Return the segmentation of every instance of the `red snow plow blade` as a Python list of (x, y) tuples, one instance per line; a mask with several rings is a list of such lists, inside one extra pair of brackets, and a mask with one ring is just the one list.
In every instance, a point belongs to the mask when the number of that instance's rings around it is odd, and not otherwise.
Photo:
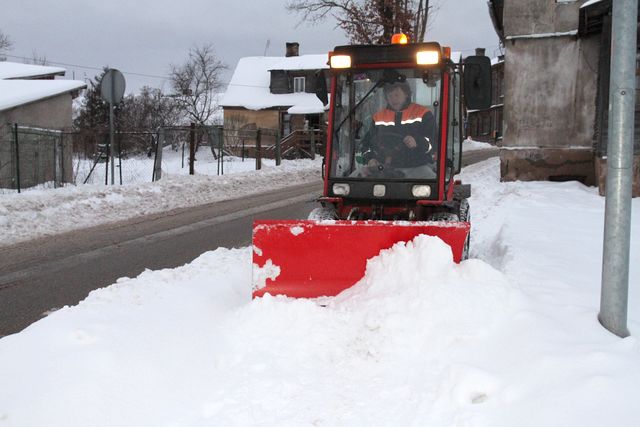
[(335, 295), (352, 286), (364, 276), (367, 260), (378, 255), (381, 250), (391, 248), (396, 242), (409, 241), (421, 234), (439, 237), (452, 248), (454, 262), (460, 262), (470, 227), (468, 222), (427, 222), (359, 221), (266, 220), (253, 222), (253, 297), (260, 297), (266, 293), (299, 298), (310, 298)]

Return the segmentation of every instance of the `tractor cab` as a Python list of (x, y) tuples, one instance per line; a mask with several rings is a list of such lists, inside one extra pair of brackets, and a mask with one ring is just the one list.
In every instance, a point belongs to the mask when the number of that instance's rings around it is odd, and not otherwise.
[(463, 128), (462, 104), (463, 66), (459, 59), (451, 57), (450, 49), (441, 47), (438, 43), (338, 46), (329, 55), (332, 99), (326, 97), (326, 77), (321, 75), (316, 85), (318, 97), (325, 103), (330, 102), (330, 113), (326, 155), (324, 196), (320, 201), (327, 205), (334, 205), (337, 219), (427, 219), (433, 210), (426, 207), (453, 199), (454, 175), (460, 171)]

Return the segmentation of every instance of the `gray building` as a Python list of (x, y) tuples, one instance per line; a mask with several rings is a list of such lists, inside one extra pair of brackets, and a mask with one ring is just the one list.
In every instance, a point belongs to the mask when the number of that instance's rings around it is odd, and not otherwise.
[[(72, 101), (86, 85), (83, 81), (55, 80), (55, 76), (64, 75), (64, 70), (59, 68), (0, 62), (0, 188), (17, 188), (20, 175), (20, 187), (24, 188), (51, 181), (60, 182), (72, 182), (72, 148), (69, 144), (65, 146), (56, 132), (69, 131), (72, 126)], [(16, 134), (19, 140), (16, 144)]]
[[(610, 20), (611, 0), (489, 0), (489, 6), (495, 28), (505, 47), (503, 139), (501, 143), (501, 180), (576, 180), (592, 185), (604, 182), (602, 160), (606, 155), (604, 132), (606, 124), (602, 119), (608, 109), (608, 66), (607, 59), (610, 54), (610, 28), (601, 23)], [(640, 175), (636, 167), (634, 195), (640, 195)], [(636, 150), (636, 165), (640, 151)]]

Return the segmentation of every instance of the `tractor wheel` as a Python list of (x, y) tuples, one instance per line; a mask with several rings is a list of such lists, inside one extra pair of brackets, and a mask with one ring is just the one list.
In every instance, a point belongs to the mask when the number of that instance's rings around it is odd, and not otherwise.
[(470, 208), (469, 204), (468, 199), (465, 198), (460, 201), (459, 210), (459, 217), (460, 221), (470, 222)]
[[(433, 221), (463, 221), (468, 222), (470, 218), (469, 204), (467, 199), (463, 199), (460, 203), (458, 213), (446, 212), (438, 212), (433, 214), (429, 216), (428, 220)], [(470, 234), (468, 234), (464, 244), (462, 253), (461, 260), (465, 260), (469, 258), (470, 238)]]
[[(470, 208), (469, 203), (467, 198), (461, 200), (459, 210), (459, 215), (460, 221), (471, 222)], [(470, 232), (465, 241), (462, 256), (462, 260), (465, 260), (469, 258), (470, 242)]]
[(308, 216), (308, 220), (319, 220), (317, 221), (326, 220), (334, 220), (338, 219), (336, 211), (333, 207), (317, 207), (310, 212)]
[(437, 212), (432, 214), (428, 217), (428, 221), (460, 221), (459, 217), (457, 214), (449, 212)]

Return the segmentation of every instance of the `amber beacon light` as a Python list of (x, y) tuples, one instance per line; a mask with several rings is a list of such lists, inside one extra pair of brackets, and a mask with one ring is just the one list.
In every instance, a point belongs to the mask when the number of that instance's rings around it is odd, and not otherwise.
[(408, 39), (407, 35), (403, 33), (397, 33), (392, 36), (391, 43), (394, 44), (407, 44), (409, 40)]

